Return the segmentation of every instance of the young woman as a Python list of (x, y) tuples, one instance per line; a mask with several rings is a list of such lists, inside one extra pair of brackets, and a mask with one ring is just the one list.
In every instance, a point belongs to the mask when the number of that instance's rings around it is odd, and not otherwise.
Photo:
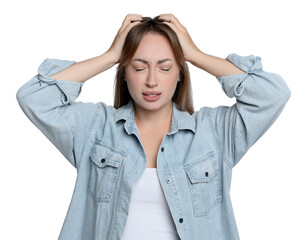
[[(125, 19), (113, 43), (107, 52), (99, 56), (80, 62), (47, 58), (38, 69), (38, 74), (20, 88), (17, 93), (18, 102), (26, 115), (62, 153), (78, 171), (76, 184), (71, 202), (59, 239), (66, 240), (111, 240), (115, 239), (134, 240), (142, 239), (220, 240), (239, 239), (229, 193), (231, 181), (232, 169), (255, 142), (261, 137), (277, 118), (290, 97), (290, 91), (283, 79), (279, 75), (262, 71), (261, 58), (252, 55), (244, 57), (231, 53), (225, 60), (201, 52), (193, 42), (186, 29), (173, 14), (163, 14), (153, 19), (135, 14), (128, 14)], [(216, 108), (203, 107), (197, 112), (193, 108), (190, 77), (186, 61), (216, 76), (227, 96), (236, 98), (236, 104), (230, 107), (221, 106)], [(78, 96), (85, 81), (110, 68), (119, 62), (116, 78), (114, 106), (109, 106), (102, 102), (96, 104), (75, 101)]]

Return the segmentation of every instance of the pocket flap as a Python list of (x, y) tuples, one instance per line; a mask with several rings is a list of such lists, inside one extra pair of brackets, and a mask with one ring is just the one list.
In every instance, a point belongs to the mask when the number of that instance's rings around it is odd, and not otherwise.
[(192, 183), (204, 182), (208, 182), (212, 179), (216, 172), (217, 168), (216, 160), (215, 162), (214, 159), (214, 155), (215, 157), (214, 151), (210, 152), (204, 156), (190, 162), (185, 165), (184, 164), (184, 169)]
[(124, 152), (118, 149), (104, 145), (100, 145), (96, 144), (93, 148), (92, 152), (91, 152), (90, 156), (92, 160), (99, 168), (103, 168), (107, 165), (114, 167), (118, 167), (121, 163), (123, 159), (127, 157), (127, 153)]

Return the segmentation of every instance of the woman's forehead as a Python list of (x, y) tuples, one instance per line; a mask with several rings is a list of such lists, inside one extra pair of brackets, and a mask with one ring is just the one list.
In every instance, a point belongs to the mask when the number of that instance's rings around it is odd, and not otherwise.
[(154, 33), (147, 33), (141, 40), (138, 46), (134, 55), (134, 57), (141, 57), (142, 54), (142, 58), (149, 57), (154, 57), (156, 61), (157, 60), (160, 60), (166, 58), (174, 58), (174, 55), (172, 47), (168, 39), (164, 36), (160, 34)]

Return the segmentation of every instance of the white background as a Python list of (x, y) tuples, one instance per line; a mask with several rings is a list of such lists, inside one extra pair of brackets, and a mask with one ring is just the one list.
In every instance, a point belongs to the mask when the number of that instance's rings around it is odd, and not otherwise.
[[(232, 52), (245, 56), (252, 54), (262, 57), (263, 70), (280, 74), (285, 80), (291, 90), (292, 95), (282, 114), (270, 129), (249, 151), (233, 170), (231, 197), (241, 240), (306, 239), (305, 223), (306, 205), (305, 183), (306, 177), (305, 136), (306, 132), (305, 101), (305, 43), (305, 11), (301, 1), (294, 0), (288, 1), (249, 0), (237, 1), (171, 1), (167, 0), (141, 1), (101, 1), (54, 0), (50, 1), (34, 0), (20, 1), (1, 2), (0, 10), (1, 30), (1, 95), (1, 120), (0, 213), (0, 239), (57, 239), (61, 229), (71, 198), (77, 173), (73, 167), (49, 141), (27, 118), (19, 107), (16, 98), (18, 88), (37, 74), (38, 67), (45, 58), (55, 58), (80, 61), (102, 54), (109, 48), (127, 13), (136, 13), (151, 17), (164, 13), (173, 13), (187, 29), (195, 43), (203, 52), (224, 58)], [(203, 106), (233, 105), (235, 99), (227, 98), (215, 77), (189, 64), (191, 73), (195, 110)], [(78, 101), (104, 102), (113, 105), (113, 83), (116, 65), (85, 83)]]

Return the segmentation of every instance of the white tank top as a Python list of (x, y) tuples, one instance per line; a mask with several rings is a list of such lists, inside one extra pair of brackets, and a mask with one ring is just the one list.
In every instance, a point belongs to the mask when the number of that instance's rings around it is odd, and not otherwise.
[(129, 208), (129, 212), (125, 228), (121, 240), (128, 240), (176, 240), (180, 239), (178, 235), (165, 197), (159, 181), (156, 168), (146, 168), (143, 174), (140, 178), (138, 182), (136, 182), (132, 190), (131, 200)]

